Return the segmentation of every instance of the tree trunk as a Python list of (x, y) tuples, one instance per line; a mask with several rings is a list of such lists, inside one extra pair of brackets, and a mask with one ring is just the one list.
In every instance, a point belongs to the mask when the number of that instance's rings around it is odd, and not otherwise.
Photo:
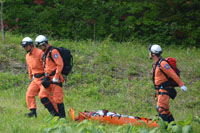
[(2, 42), (3, 44), (5, 40), (4, 31), (3, 17), (3, 0), (1, 0), (1, 24), (2, 38)]

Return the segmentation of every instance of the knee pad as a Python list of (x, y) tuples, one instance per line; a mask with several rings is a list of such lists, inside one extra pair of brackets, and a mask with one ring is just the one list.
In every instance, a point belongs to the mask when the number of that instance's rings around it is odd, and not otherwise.
[(55, 109), (54, 107), (47, 97), (43, 98), (41, 100), (42, 104), (46, 107), (44, 108), (48, 108), (47, 109), (51, 115), (55, 116), (59, 115), (58, 114)]
[(169, 112), (169, 110), (164, 108), (164, 107), (157, 106), (156, 109), (159, 114), (160, 114), (165, 111), (168, 112)]

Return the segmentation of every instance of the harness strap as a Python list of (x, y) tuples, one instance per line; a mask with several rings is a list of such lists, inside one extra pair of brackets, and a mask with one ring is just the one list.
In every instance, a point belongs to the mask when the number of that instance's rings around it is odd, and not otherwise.
[(159, 90), (160, 88), (160, 86), (158, 86), (154, 85), (155, 90)]
[(166, 61), (168, 63), (165, 59), (161, 58), (158, 63), (159, 68), (161, 72), (165, 75), (165, 76), (169, 81), (169, 78), (165, 72), (161, 69), (161, 65), (160, 65), (162, 61)]
[(52, 46), (49, 46), (47, 50), (43, 55), (42, 58), (43, 62), (43, 66), (45, 69), (46, 63), (46, 59), (48, 53), (50, 53), (48, 52), (52, 50)]
[[(42, 57), (43, 62), (43, 66), (45, 69), (46, 63), (46, 59), (48, 52), (49, 54), (49, 56), (48, 56), (55, 64), (55, 62), (52, 57), (51, 54), (52, 50), (56, 48), (52, 46), (49, 46), (49, 47), (45, 53), (44, 53)], [(56, 74), (56, 70), (55, 70), (48, 76), (54, 76)], [(60, 86), (60, 85), (59, 84), (59, 86)], [(62, 86), (62, 85), (61, 84), (61, 86)]]
[(54, 76), (56, 74), (56, 70), (55, 70), (48, 76)]
[[(168, 80), (169, 82), (169, 78), (165, 72), (161, 69), (161, 65), (160, 65), (162, 61), (166, 61), (167, 62), (166, 60), (161, 57), (157, 63), (155, 63), (155, 65), (153, 63), (152, 67), (154, 65), (153, 70), (153, 79), (152, 77), (153, 81), (154, 85), (155, 85), (155, 72), (157, 65), (159, 68), (159, 69), (165, 76)], [(156, 88), (155, 87), (155, 89), (156, 89)]]
[[(161, 113), (165, 111), (168, 111), (168, 109), (166, 109), (163, 107), (157, 106), (156, 108), (157, 112)], [(161, 110), (163, 111), (159, 111), (159, 108), (163, 109)]]

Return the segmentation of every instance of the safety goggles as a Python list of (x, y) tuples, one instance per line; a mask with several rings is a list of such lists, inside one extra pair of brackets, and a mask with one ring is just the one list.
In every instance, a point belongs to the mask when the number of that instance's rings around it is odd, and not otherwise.
[(21, 45), (23, 46), (21, 47), (25, 47), (33, 43), (33, 42), (22, 41)]
[(38, 47), (39, 47), (45, 44), (45, 42), (35, 42), (35, 46)]

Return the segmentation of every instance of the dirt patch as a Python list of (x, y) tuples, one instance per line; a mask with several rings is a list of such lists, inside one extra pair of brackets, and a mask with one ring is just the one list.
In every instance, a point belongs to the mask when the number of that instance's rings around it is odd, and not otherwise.
[(13, 60), (11, 60), (7, 63), (0, 63), (0, 72), (6, 72), (10, 71), (14, 73), (14, 74), (27, 72), (28, 70), (27, 71), (27, 67), (26, 63), (21, 62)]

